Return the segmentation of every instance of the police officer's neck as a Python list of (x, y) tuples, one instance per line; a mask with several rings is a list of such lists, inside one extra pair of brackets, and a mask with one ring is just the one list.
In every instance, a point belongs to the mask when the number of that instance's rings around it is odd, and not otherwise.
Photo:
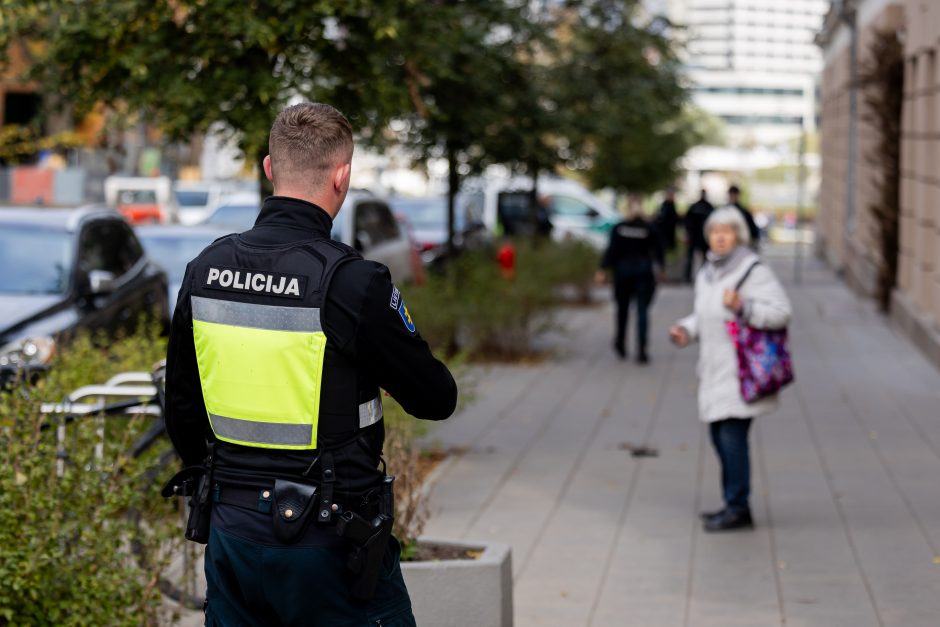
[(297, 190), (286, 188), (276, 187), (274, 191), (274, 195), (288, 198), (292, 198), (304, 201), (315, 205), (323, 209), (331, 218), (335, 218), (341, 205), (341, 201), (336, 198), (329, 198), (330, 194), (314, 193), (307, 190)]

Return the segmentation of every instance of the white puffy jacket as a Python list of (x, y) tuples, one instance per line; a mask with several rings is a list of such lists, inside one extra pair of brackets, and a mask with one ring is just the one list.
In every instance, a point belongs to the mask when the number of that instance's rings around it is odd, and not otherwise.
[[(734, 319), (734, 314), (723, 305), (723, 295), (726, 289), (734, 289), (747, 270), (760, 258), (752, 252), (741, 248), (735, 252), (727, 267), (717, 268), (711, 263), (706, 264), (696, 277), (694, 312), (677, 323), (687, 331), (690, 340), (700, 342), (700, 354), (697, 371), (699, 380), (698, 401), (700, 418), (707, 423), (730, 418), (750, 418), (773, 411), (777, 406), (777, 396), (768, 397), (752, 403), (746, 403), (741, 396), (735, 347), (724, 323)], [(741, 288), (740, 294), (744, 304), (743, 314), (747, 323), (754, 327), (768, 330), (785, 328), (791, 318), (791, 307), (788, 297), (771, 269), (762, 262), (750, 274)]]

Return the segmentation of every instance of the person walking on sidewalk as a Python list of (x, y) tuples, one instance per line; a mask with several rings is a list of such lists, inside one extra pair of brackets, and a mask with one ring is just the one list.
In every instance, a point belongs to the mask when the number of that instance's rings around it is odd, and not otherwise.
[(674, 343), (683, 347), (696, 340), (700, 342), (698, 403), (700, 418), (709, 425), (711, 438), (720, 462), (724, 509), (702, 514), (705, 530), (711, 532), (753, 527), (749, 503), (750, 489), (750, 463), (748, 435), (753, 418), (773, 411), (779, 404), (775, 395), (747, 404), (741, 395), (736, 348), (725, 323), (738, 317), (751, 326), (762, 329), (782, 329), (788, 324), (791, 314), (791, 305), (783, 288), (773, 273), (748, 246), (750, 235), (747, 224), (736, 207), (730, 206), (713, 212), (706, 223), (705, 231), (710, 247), (706, 264), (696, 278), (694, 312), (671, 327), (670, 336)]
[(617, 306), (616, 311), (614, 350), (622, 360), (627, 357), (626, 332), (631, 301), (636, 301), (637, 317), (637, 363), (648, 364), (647, 342), (648, 328), (648, 308), (653, 299), (656, 287), (655, 265), (662, 269), (664, 265), (664, 256), (659, 234), (643, 216), (639, 198), (632, 195), (629, 201), (628, 218), (612, 228), (609, 244), (601, 260), (601, 268), (597, 273), (597, 283), (603, 283), (606, 277), (605, 269), (613, 272), (614, 294)]
[(686, 283), (692, 283), (696, 254), (700, 253), (703, 261), (708, 250), (708, 246), (704, 231), (705, 222), (714, 210), (713, 205), (708, 201), (706, 190), (702, 189), (700, 199), (690, 206), (684, 217), (684, 224), (687, 235), (688, 244), (684, 276)]
[(661, 238), (662, 245), (666, 252), (672, 252), (677, 246), (676, 230), (679, 222), (679, 218), (675, 203), (676, 191), (675, 187), (670, 187), (665, 190), (664, 199), (659, 208), (654, 220), (654, 226), (659, 233)]
[(740, 202), (740, 188), (736, 185), (730, 185), (728, 193), (729, 205), (734, 207), (739, 211), (747, 226), (750, 238), (749, 246), (756, 251), (759, 249), (761, 234), (751, 211)]

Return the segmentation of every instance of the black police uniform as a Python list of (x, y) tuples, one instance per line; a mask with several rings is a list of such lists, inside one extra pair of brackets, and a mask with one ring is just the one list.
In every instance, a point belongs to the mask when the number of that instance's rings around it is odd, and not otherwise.
[(671, 251), (675, 249), (677, 244), (676, 230), (679, 220), (675, 202), (671, 200), (664, 200), (659, 209), (654, 222), (654, 226), (660, 235), (662, 244), (666, 251)]
[[(441, 420), (454, 413), (458, 389), (446, 366), (434, 358), (411, 319), (384, 265), (362, 259), (352, 248), (330, 240), (332, 220), (322, 208), (301, 200), (277, 196), (266, 199), (253, 229), (217, 240), (188, 265), (178, 299), (168, 351), (166, 428), (185, 466), (200, 465), (212, 450), (212, 512), (205, 566), (207, 581), (207, 622), (211, 625), (415, 625), (398, 562), (401, 548), (393, 537), (388, 542), (374, 595), (366, 602), (351, 597), (351, 575), (347, 572), (348, 542), (336, 534), (338, 514), (355, 511), (370, 519), (385, 475), (379, 467), (385, 429), (382, 420), (363, 426), (361, 410), (384, 389), (410, 414), (421, 419)], [(285, 450), (235, 444), (215, 436), (207, 415), (194, 340), (193, 303), (210, 296), (228, 303), (318, 306), (326, 341), (320, 391), (316, 449)], [(287, 542), (281, 530), (291, 528), (274, 490), (278, 480), (316, 485), (318, 502), (307, 506), (303, 533)], [(275, 288), (263, 279), (223, 288), (209, 280), (210, 271), (219, 267), (273, 275)], [(298, 278), (294, 295), (275, 294), (278, 275)]]
[(613, 270), (614, 289), (617, 305), (614, 348), (623, 358), (626, 352), (626, 330), (631, 300), (636, 300), (637, 314), (638, 360), (643, 361), (647, 360), (648, 309), (655, 293), (656, 281), (653, 267), (655, 263), (662, 267), (664, 263), (664, 253), (658, 233), (645, 219), (638, 217), (618, 223), (611, 231), (609, 244), (602, 258), (601, 268)]
[(733, 202), (732, 206), (736, 207), (744, 219), (748, 229), (751, 239), (750, 245), (754, 250), (758, 250), (760, 245), (760, 238), (761, 234), (760, 229), (757, 225), (752, 213), (744, 206), (739, 202)]
[(702, 257), (702, 263), (704, 263), (704, 256), (708, 249), (708, 245), (704, 230), (705, 223), (715, 208), (707, 199), (703, 197), (689, 207), (684, 218), (685, 227), (688, 239), (688, 245), (684, 276), (687, 283), (692, 281), (696, 253), (700, 253)]

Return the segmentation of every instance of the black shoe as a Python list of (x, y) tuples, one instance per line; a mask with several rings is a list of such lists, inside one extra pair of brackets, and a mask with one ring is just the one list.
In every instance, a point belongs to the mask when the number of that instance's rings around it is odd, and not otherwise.
[(624, 345), (615, 342), (613, 345), (614, 352), (618, 355), (619, 359), (623, 360), (626, 359), (626, 349)]
[(649, 358), (645, 350), (641, 350), (637, 356), (636, 361), (638, 364), (645, 365), (649, 363)]
[(726, 509), (719, 509), (721, 510), (708, 511), (704, 511), (700, 512), (699, 517), (703, 522), (716, 517), (723, 515)]
[(749, 510), (746, 510), (737, 512), (726, 510), (720, 514), (704, 521), (704, 530), (707, 532), (715, 532), (728, 531), (742, 529), (750, 529), (754, 527), (753, 519)]

